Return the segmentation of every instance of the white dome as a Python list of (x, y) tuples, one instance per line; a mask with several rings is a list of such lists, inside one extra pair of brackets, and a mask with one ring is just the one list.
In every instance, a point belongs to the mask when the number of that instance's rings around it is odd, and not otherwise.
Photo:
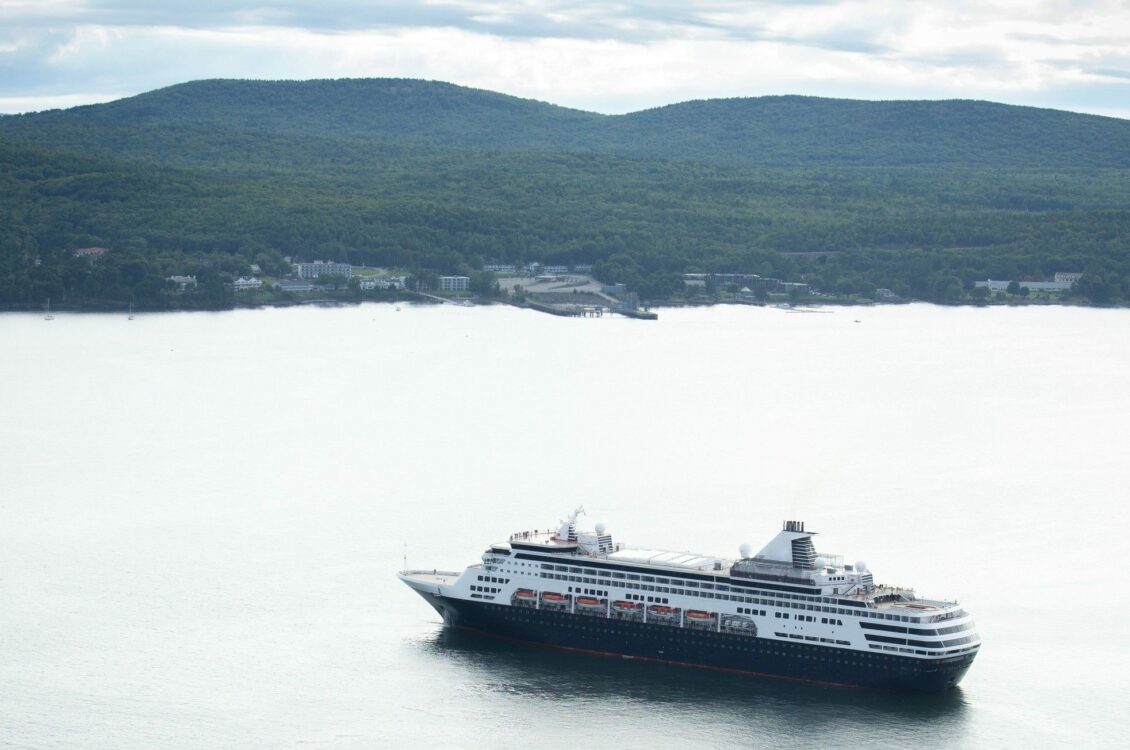
[(817, 557), (815, 561), (815, 565), (816, 569), (821, 570), (825, 569), (828, 565), (827, 560), (823, 557)]
[(855, 570), (860, 573), (867, 572), (866, 562), (860, 560), (855, 563)]
[(744, 559), (749, 558), (752, 550), (751, 546), (747, 542), (740, 545), (739, 552), (740, 556)]
[(598, 535), (601, 535), (605, 533), (606, 527), (603, 522), (597, 522), (595, 526), (595, 530)]

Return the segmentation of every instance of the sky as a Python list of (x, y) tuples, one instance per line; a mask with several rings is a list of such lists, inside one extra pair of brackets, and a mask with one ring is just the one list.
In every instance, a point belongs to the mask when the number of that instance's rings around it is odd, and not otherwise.
[(622, 113), (692, 99), (790, 94), (866, 99), (981, 99), (1130, 118), (1130, 0), (716, 0), (669, 2), (654, 0), (421, 0), (191, 0), (0, 0), (0, 113), (24, 112), (107, 101), (186, 81), (207, 78), (284, 79), (400, 77), (440, 80), (603, 113)]

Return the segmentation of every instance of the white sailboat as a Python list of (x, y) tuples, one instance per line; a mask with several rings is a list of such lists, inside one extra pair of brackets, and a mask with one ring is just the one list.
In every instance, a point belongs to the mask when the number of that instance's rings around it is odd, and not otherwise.
[(44, 319), (47, 320), (54, 320), (54, 316), (51, 312), (50, 305), (50, 299), (48, 296), (46, 303), (46, 311)]

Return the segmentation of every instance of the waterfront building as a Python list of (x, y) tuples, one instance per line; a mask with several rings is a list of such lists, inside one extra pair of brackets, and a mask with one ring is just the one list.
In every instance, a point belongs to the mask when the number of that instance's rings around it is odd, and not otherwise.
[(241, 277), (232, 282), (233, 290), (237, 292), (252, 291), (259, 289), (263, 286), (263, 282), (259, 279), (252, 277)]
[(328, 261), (317, 260), (312, 262), (301, 262), (293, 264), (294, 271), (299, 278), (309, 280), (316, 279), (320, 276), (341, 276), (347, 279), (352, 277), (352, 270), (350, 264)]
[(193, 275), (174, 275), (166, 278), (166, 280), (178, 286), (179, 291), (184, 291), (188, 286), (195, 287), (197, 284), (197, 278)]
[(363, 290), (380, 290), (401, 289), (405, 289), (406, 280), (406, 276), (397, 276), (393, 277), (364, 277), (360, 279), (360, 288)]
[(470, 279), (466, 276), (439, 276), (439, 289), (442, 291), (465, 291), (469, 290)]

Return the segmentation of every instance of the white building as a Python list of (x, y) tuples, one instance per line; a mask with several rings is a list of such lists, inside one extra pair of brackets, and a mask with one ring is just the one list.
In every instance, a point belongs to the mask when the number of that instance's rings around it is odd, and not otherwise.
[(276, 289), (286, 292), (309, 292), (314, 290), (314, 286), (310, 282), (302, 280), (283, 279), (276, 281), (274, 285)]
[(259, 279), (252, 277), (240, 277), (233, 282), (232, 284), (234, 291), (239, 292), (257, 290), (263, 286), (263, 282)]
[(168, 281), (178, 285), (180, 291), (184, 291), (188, 286), (195, 287), (197, 284), (197, 278), (193, 275), (176, 275), (167, 277)]
[(405, 289), (406, 280), (406, 276), (397, 276), (393, 277), (364, 277), (360, 279), (360, 288), (363, 290), (380, 290), (401, 289)]
[(317, 261), (294, 263), (293, 268), (298, 278), (310, 280), (316, 279), (320, 276), (341, 276), (347, 279), (352, 275), (351, 266), (347, 263)]
[(542, 268), (542, 273), (549, 274), (563, 274), (569, 272), (569, 267), (562, 265), (550, 265)]
[[(1027, 288), (1033, 292), (1041, 291), (1048, 292), (1062, 292), (1070, 290), (1075, 282), (1059, 281), (1046, 282), (1038, 281), (1018, 281), (1020, 288)], [(990, 279), (985, 281), (974, 281), (975, 287), (987, 287), (990, 291), (997, 292), (1002, 292), (1007, 291), (1009, 286), (1012, 282), (1008, 280), (1003, 281)]]
[(517, 267), (511, 264), (487, 264), (483, 266), (483, 270), (496, 273), (504, 273), (511, 274), (516, 273)]
[(1056, 272), (1054, 276), (1054, 282), (1064, 282), (1073, 284), (1079, 280), (1083, 274), (1082, 272)]
[(463, 276), (439, 276), (439, 289), (442, 291), (465, 291), (469, 290), (469, 285), (470, 281), (469, 277)]

